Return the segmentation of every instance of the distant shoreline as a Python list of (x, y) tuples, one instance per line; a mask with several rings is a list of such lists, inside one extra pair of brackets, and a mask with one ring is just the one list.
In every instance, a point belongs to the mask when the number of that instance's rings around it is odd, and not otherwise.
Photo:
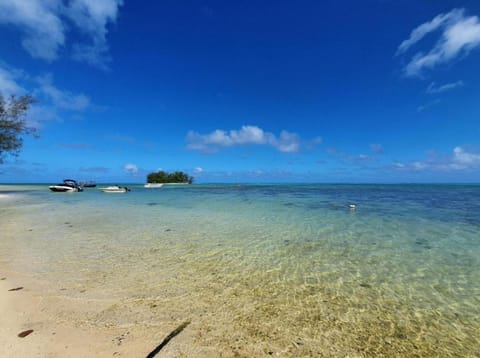
[[(402, 182), (394, 183), (372, 182), (196, 182), (192, 184), (186, 183), (161, 183), (167, 185), (245, 185), (339, 185), (343, 186), (348, 185), (356, 185), (360, 186), (369, 185), (396, 186), (406, 186), (410, 185), (415, 186), (427, 186), (450, 185), (455, 186), (462, 185), (475, 186), (480, 185), (480, 182)], [(56, 181), (50, 181), (46, 182), (0, 182), (0, 186), (25, 185), (51, 185)], [(138, 182), (105, 181), (107, 182), (96, 182), (97, 186), (100, 185), (118, 184), (127, 185), (144, 185), (147, 183)]]

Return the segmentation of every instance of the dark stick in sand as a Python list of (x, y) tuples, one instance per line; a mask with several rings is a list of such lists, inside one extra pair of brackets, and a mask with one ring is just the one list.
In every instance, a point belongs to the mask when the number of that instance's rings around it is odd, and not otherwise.
[(166, 346), (169, 342), (172, 339), (177, 335), (183, 331), (183, 329), (187, 327), (190, 323), (190, 321), (186, 321), (179, 326), (168, 335), (153, 351), (148, 354), (146, 358), (152, 358), (156, 356), (164, 346)]
[(23, 289), (23, 287), (16, 287), (18, 288), (14, 288), (7, 290), (10, 291), (17, 291)]
[(18, 334), (17, 336), (21, 338), (23, 338), (27, 336), (33, 332), (33, 331), (34, 330), (30, 329), (19, 333)]

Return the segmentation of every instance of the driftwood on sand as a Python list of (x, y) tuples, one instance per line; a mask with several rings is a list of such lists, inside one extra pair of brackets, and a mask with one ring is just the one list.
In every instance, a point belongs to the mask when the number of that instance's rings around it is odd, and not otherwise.
[(172, 339), (180, 333), (190, 324), (190, 321), (186, 321), (180, 325), (167, 336), (155, 349), (148, 354), (146, 358), (152, 358), (156, 356), (160, 351), (160, 350), (168, 344), (171, 339)]
[(28, 329), (30, 330), (26, 330), (19, 333), (18, 334), (17, 336), (21, 338), (23, 338), (27, 336), (33, 332), (35, 330), (31, 329)]

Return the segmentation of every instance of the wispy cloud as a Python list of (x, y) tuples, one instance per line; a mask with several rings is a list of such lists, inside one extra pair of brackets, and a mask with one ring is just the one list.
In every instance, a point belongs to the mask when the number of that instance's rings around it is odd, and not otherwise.
[(454, 89), (459, 88), (464, 86), (464, 82), (460, 80), (461, 81), (458, 81), (441, 85), (437, 85), (434, 81), (428, 87), (426, 91), (427, 94), (437, 94), (453, 90)]
[(220, 148), (247, 145), (266, 145), (271, 146), (281, 152), (288, 153), (299, 152), (301, 145), (301, 140), (298, 134), (283, 130), (278, 137), (272, 133), (267, 132), (256, 126), (246, 125), (237, 130), (233, 130), (227, 131), (218, 129), (208, 134), (203, 135), (193, 131), (188, 132), (187, 137), (187, 149), (196, 150), (208, 153), (216, 153)]
[(453, 162), (451, 165), (452, 169), (462, 170), (463, 169), (477, 168), (480, 167), (480, 153), (470, 152), (468, 150), (461, 147), (456, 147), (453, 151)]
[(73, 58), (105, 69), (109, 60), (107, 39), (108, 27), (108, 23), (115, 23), (118, 13), (119, 7), (123, 4), (123, 0), (106, 0), (102, 1), (82, 0), (75, 0), (70, 2), (66, 10), (66, 14), (77, 27), (90, 39), (90, 43), (75, 44)]
[(363, 166), (372, 163), (379, 161), (381, 155), (384, 153), (384, 149), (382, 145), (377, 143), (378, 144), (370, 144), (369, 147), (371, 154), (366, 154), (362, 153), (358, 154), (351, 154), (333, 147), (330, 147), (326, 149), (327, 154), (333, 159), (335, 159), (345, 164), (351, 164)]
[(29, 120), (38, 124), (34, 127), (40, 127), (45, 123), (49, 121), (62, 121), (66, 119), (78, 118), (77, 114), (83, 113), (94, 108), (94, 106), (89, 97), (83, 93), (77, 94), (65, 89), (58, 88), (54, 83), (53, 76), (46, 75), (35, 79), (33, 81), (35, 87), (32, 92), (39, 102), (33, 106), (30, 111)]
[(352, 156), (352, 160), (358, 162), (363, 162), (375, 160), (375, 158), (371, 156), (364, 154), (358, 154), (360, 155)]
[(5, 96), (16, 95), (26, 92), (24, 88), (18, 83), (18, 77), (20, 76), (20, 72), (12, 69), (5, 66), (0, 63), (0, 93)]
[(423, 161), (397, 162), (393, 165), (396, 170), (409, 171), (464, 171), (480, 169), (480, 153), (466, 147), (456, 146), (448, 157), (439, 157), (436, 155), (431, 155), (431, 158)]
[(89, 97), (84, 94), (74, 94), (70, 92), (65, 90), (61, 90), (53, 84), (53, 77), (49, 75), (38, 78), (39, 87), (36, 91), (47, 97), (52, 103), (54, 107), (61, 109), (65, 109), (75, 111), (83, 111), (91, 106), (91, 102)]
[(417, 112), (423, 112), (441, 103), (442, 102), (438, 99), (437, 99), (430, 101), (425, 104), (421, 105), (417, 107)]
[(435, 45), (426, 53), (422, 51), (415, 53), (404, 69), (406, 76), (410, 77), (421, 76), (424, 71), (433, 68), (438, 65), (448, 63), (461, 56), (466, 56), (475, 48), (480, 46), (480, 24), (478, 16), (467, 16), (464, 9), (454, 9), (448, 13), (439, 15), (430, 21), (420, 25), (412, 31), (409, 38), (401, 43), (397, 51), (397, 55), (405, 54), (410, 49), (429, 34), (435, 32), (442, 32)]
[(134, 175), (138, 173), (139, 172), (139, 168), (138, 167), (136, 164), (128, 163), (124, 165), (124, 169), (123, 167), (125, 173)]
[(39, 58), (48, 61), (52, 61), (57, 58), (58, 50), (65, 42), (65, 27), (59, 16), (62, 5), (62, 1), (51, 1), (33, 0), (29, 1), (7, 0), (0, 1), (0, 23), (17, 26), (23, 34), (22, 44), (32, 57)]
[(37, 100), (29, 110), (27, 120), (29, 126), (37, 129), (43, 126), (46, 122), (53, 121), (61, 121), (66, 118), (78, 118), (77, 115), (89, 110), (95, 109), (99, 106), (95, 106), (87, 95), (80, 93), (79, 94), (63, 89), (57, 87), (54, 82), (53, 76), (49, 74), (35, 78), (28, 75), (23, 71), (9, 66), (0, 62), (0, 93), (5, 96), (14, 95), (18, 96), (27, 93), (31, 93)]
[(109, 61), (107, 39), (108, 25), (115, 22), (118, 15), (118, 9), (123, 4), (123, 0), (104, 0), (100, 1), (84, 0), (72, 0), (67, 2), (60, 0), (31, 0), (27, 1), (11, 0), (1, 0), (0, 5), (0, 24), (15, 25), (22, 33), (22, 44), (26, 51), (33, 57), (38, 58), (51, 62), (57, 59), (60, 51), (65, 45), (68, 31), (76, 30), (83, 34), (85, 42), (73, 44), (74, 51), (73, 58), (101, 68), (106, 68)]
[(254, 170), (226, 171), (221, 170), (207, 171), (203, 171), (201, 174), (201, 181), (214, 182), (234, 182), (232, 181), (241, 182), (272, 182), (270, 181), (287, 182), (297, 181), (307, 175), (296, 174), (291, 171), (282, 169), (252, 169)]

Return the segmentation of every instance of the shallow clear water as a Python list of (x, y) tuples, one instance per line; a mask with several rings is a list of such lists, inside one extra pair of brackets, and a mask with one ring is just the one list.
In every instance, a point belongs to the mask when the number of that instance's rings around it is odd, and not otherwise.
[[(133, 322), (148, 325), (160, 320), (180, 321), (188, 318), (196, 330), (195, 343), (206, 356), (212, 347), (231, 354), (248, 355), (245, 347), (260, 354), (278, 353), (287, 356), (403, 355), (480, 356), (480, 185), (199, 185), (150, 189), (134, 185), (128, 194), (105, 194), (96, 189), (87, 189), (81, 193), (52, 193), (44, 186), (2, 186), (0, 193), (13, 192), (12, 198), (0, 200), (1, 247), (0, 265), (31, 275), (52, 294), (82, 300), (104, 300), (113, 303), (106, 310), (78, 318), (80, 323), (121, 325)], [(357, 205), (355, 210), (348, 209), (351, 202)]]

